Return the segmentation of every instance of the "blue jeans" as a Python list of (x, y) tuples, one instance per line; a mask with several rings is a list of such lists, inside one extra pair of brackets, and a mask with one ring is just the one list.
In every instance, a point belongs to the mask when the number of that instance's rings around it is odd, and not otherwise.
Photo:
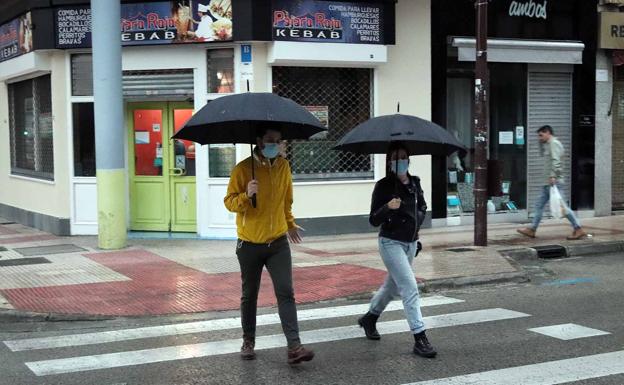
[(411, 267), (412, 262), (417, 252), (417, 242), (402, 242), (383, 237), (379, 237), (379, 248), (382, 259), (389, 273), (384, 282), (371, 301), (369, 312), (380, 316), (390, 301), (394, 299), (397, 295), (401, 296), (406, 316), (410, 329), (413, 334), (419, 333), (425, 330), (423, 319), (420, 308), (420, 298), (416, 279)]
[[(550, 197), (550, 184), (543, 187), (542, 193), (539, 199), (535, 205), (535, 212), (532, 225), (532, 230), (537, 230), (538, 227), (542, 219), (544, 208), (549, 201)], [(564, 201), (564, 205), (566, 206), (566, 217), (570, 222), (575, 229), (581, 228), (581, 225), (576, 217), (573, 212), (565, 202), (565, 198), (563, 196), (563, 192), (561, 184), (556, 184)]]

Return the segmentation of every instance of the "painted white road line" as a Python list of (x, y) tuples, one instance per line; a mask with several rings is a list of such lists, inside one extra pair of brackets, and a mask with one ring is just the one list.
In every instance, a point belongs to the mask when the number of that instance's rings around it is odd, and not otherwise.
[[(236, 338), (228, 340), (194, 344), (97, 355), (48, 360), (26, 363), (29, 369), (38, 376), (60, 374), (138, 365), (202, 357), (238, 353), (240, 349), (241, 340)], [(495, 308), (425, 317), (424, 319), (428, 329), (463, 325), (527, 317), (531, 315), (504, 309)], [(363, 338), (364, 334), (358, 325), (305, 331), (300, 333), (302, 341), (306, 344), (310, 344), (343, 340), (355, 338)], [(256, 350), (261, 350), (287, 346), (283, 334), (256, 337)], [(381, 334), (394, 334), (410, 331), (405, 319), (378, 323), (377, 327)]]
[(597, 378), (624, 373), (624, 350), (607, 353), (574, 358), (509, 368), (440, 379), (407, 384), (404, 385), (516, 385), (552, 385)]
[(569, 323), (567, 324), (556, 325), (527, 329), (530, 331), (544, 335), (562, 340), (570, 340), (612, 334), (605, 331), (590, 328), (575, 324)]
[[(14, 352), (20, 351), (89, 345), (139, 339), (206, 332), (239, 328), (241, 324), (240, 317), (220, 319), (130, 329), (59, 336), (27, 339), (4, 341), (5, 345)], [(297, 311), (299, 322), (303, 321), (343, 317), (363, 314), (368, 311), (369, 304), (359, 304), (354, 305), (309, 309)], [(421, 306), (426, 307), (443, 305), (464, 302), (463, 300), (442, 296), (422, 297)], [(257, 316), (257, 325), (271, 325), (280, 323), (278, 314), (266, 314)], [(403, 306), (401, 301), (393, 301), (387, 306), (386, 311), (402, 310)]]

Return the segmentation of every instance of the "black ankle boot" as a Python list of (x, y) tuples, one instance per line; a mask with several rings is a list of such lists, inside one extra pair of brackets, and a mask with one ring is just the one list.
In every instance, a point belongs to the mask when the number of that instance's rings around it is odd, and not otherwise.
[(367, 312), (366, 314), (358, 319), (358, 323), (364, 330), (367, 338), (373, 340), (378, 340), (381, 338), (376, 328), (376, 323), (379, 317), (380, 316)]
[(437, 354), (436, 350), (433, 347), (428, 340), (424, 330), (423, 332), (414, 335), (415, 342), (413, 350), (414, 353), (420, 356), (428, 358), (434, 358)]

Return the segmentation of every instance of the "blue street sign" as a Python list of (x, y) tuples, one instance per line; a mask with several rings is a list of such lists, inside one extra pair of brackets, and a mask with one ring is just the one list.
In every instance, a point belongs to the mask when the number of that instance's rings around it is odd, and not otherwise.
[(241, 45), (241, 62), (244, 63), (251, 63), (252, 61), (252, 49), (251, 45)]

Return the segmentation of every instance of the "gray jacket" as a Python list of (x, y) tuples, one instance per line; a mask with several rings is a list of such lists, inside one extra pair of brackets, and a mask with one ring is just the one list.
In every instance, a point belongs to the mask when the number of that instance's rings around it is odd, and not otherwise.
[(543, 154), (545, 158), (544, 176), (544, 180), (547, 184), (551, 177), (557, 179), (559, 183), (563, 183), (563, 177), (562, 158), (564, 154), (564, 149), (562, 143), (554, 136), (546, 143), (542, 144)]

